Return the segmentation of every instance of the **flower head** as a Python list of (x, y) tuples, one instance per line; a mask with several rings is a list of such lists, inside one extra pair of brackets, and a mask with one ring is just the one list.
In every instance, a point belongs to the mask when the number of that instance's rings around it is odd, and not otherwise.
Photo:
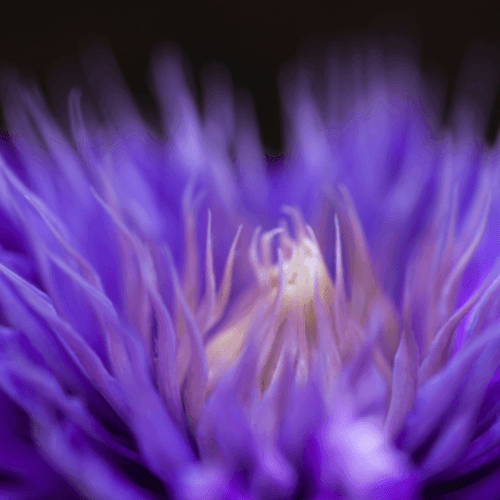
[(470, 123), (478, 126), (481, 114), (459, 100), (452, 130), (442, 130), (433, 114), (423, 77), (409, 57), (372, 45), (349, 53), (338, 49), (327, 58), (321, 79), (305, 60), (284, 70), (282, 84), (289, 145), (281, 168), (271, 169), (261, 147), (249, 96), (233, 92), (225, 71), (213, 70), (207, 79), (201, 113), (187, 89), (180, 56), (172, 47), (155, 57), (153, 76), (162, 117), (161, 133), (145, 122), (126, 90), (110, 53), (103, 47), (82, 59), (91, 92), (75, 89), (68, 96), (69, 131), (57, 124), (37, 87), (10, 71), (2, 75), (3, 109), (10, 131), (0, 150), (0, 384), (2, 431), (0, 471), (7, 498), (120, 498), (231, 499), (310, 498), (383, 499), (431, 497), (460, 484), (463, 495), (487, 495), (497, 479), (499, 410), (497, 372), (500, 362), (498, 239), (496, 235), (498, 171), (496, 148), (486, 148)]

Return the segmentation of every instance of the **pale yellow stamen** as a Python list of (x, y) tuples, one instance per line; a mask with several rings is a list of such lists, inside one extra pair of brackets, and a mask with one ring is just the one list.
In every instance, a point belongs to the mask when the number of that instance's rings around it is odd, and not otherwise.
[[(314, 287), (316, 282), (322, 299), (327, 302), (329, 297), (333, 296), (333, 286), (322, 258), (311, 228), (305, 225), (299, 211), (291, 207), (284, 207), (283, 211), (292, 219), (295, 238), (291, 237), (285, 224), (281, 222), (280, 227), (261, 234), (261, 227), (255, 229), (249, 248), (249, 260), (256, 278), (257, 286), (247, 297), (247, 303), (237, 318), (228, 322), (207, 346), (207, 356), (209, 368), (209, 390), (226, 370), (239, 356), (247, 340), (246, 336), (248, 327), (258, 310), (265, 310), (264, 318), (269, 324), (266, 331), (261, 332), (261, 346), (258, 364), (258, 384), (263, 392), (276, 377), (278, 362), (285, 355), (290, 356), (294, 364), (297, 382), (302, 383), (306, 381), (310, 373), (312, 362), (312, 352), (318, 349), (318, 336), (314, 296)], [(273, 240), (278, 236), (278, 261), (273, 263), (272, 252)], [(328, 317), (326, 310), (323, 317)]]
[[(199, 305), (196, 300), (199, 277), (195, 224), (200, 195), (195, 197), (191, 183), (184, 197), (186, 257), (182, 288), (188, 305), (204, 343), (208, 368), (207, 395), (211, 392), (219, 380), (239, 358), (251, 338), (258, 347), (255, 383), (262, 394), (279, 379), (284, 366), (292, 367), (297, 385), (305, 384), (313, 372), (321, 374), (328, 387), (344, 363), (353, 357), (364, 342), (369, 325), (369, 312), (375, 308), (381, 312), (383, 318), (380, 327), (380, 344), (374, 346), (374, 361), (390, 384), (392, 359), (398, 342), (398, 322), (391, 303), (381, 290), (374, 274), (362, 228), (347, 189), (340, 187), (338, 195), (332, 195), (335, 209), (334, 234), (322, 235), (324, 245), (334, 244), (335, 264), (335, 284), (331, 279), (314, 232), (304, 221), (298, 209), (286, 205), (282, 210), (287, 218), (279, 221), (278, 227), (265, 232), (259, 226), (255, 229), (248, 248), (248, 259), (255, 278), (255, 284), (247, 288), (233, 301), (227, 311), (237, 241), (241, 232), (239, 228), (228, 255), (221, 284), (217, 290), (213, 266), (211, 231), (213, 214), (208, 213), (205, 267), (205, 293)], [(178, 345), (177, 374), (180, 382), (192, 360), (192, 352), (185, 332), (188, 327), (184, 313), (179, 309), (176, 319)], [(345, 289), (347, 276), (350, 284), (349, 298)]]

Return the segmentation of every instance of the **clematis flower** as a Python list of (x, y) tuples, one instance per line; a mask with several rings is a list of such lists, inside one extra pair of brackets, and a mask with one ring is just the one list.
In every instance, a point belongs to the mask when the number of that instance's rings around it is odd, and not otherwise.
[(109, 49), (90, 50), (81, 62), (89, 87), (72, 89), (67, 100), (68, 126), (58, 124), (37, 85), (6, 69), (2, 77), (3, 112), (10, 133), (0, 143), (0, 477), (2, 498), (15, 499), (326, 499), (497, 498), (500, 451), (499, 367), (500, 363), (499, 165), (497, 147), (488, 147), (481, 138), (488, 94), (465, 82), (446, 129), (442, 126), (429, 83), (411, 54), (372, 43), (333, 50), (319, 66), (307, 58), (284, 68), (281, 81), (287, 142), (286, 154), (275, 159), (264, 154), (249, 94), (233, 90), (228, 73), (218, 66), (206, 71), (201, 108), (188, 88), (182, 56), (172, 46), (156, 53), (152, 71), (161, 124), (156, 127), (146, 121), (128, 92)]

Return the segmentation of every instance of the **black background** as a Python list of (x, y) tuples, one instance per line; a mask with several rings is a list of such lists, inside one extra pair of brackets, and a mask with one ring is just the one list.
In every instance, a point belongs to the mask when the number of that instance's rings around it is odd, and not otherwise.
[[(459, 2), (429, 0), (402, 2), (385, 2), (305, 0), (301, 2), (222, 0), (145, 0), (141, 2), (121, 0), (96, 3), (60, 2), (4, 2), (0, 8), (0, 64), (10, 64), (35, 75), (44, 87), (57, 68), (78, 62), (79, 52), (91, 39), (105, 39), (112, 46), (126, 79), (137, 99), (145, 105), (152, 105), (146, 78), (151, 51), (159, 43), (166, 40), (176, 41), (191, 62), (196, 78), (207, 61), (222, 61), (229, 69), (236, 84), (248, 88), (253, 95), (264, 143), (268, 151), (279, 152), (282, 146), (277, 80), (278, 72), (283, 63), (294, 56), (301, 45), (311, 40), (327, 40), (342, 35), (361, 34), (367, 32), (382, 34), (394, 31), (407, 33), (419, 44), (422, 64), (443, 75), (447, 82), (447, 96), (451, 95), (465, 50), (473, 42), (483, 39), (497, 47), (500, 30), (500, 2), (471, 1)], [(492, 114), (489, 136), (493, 138), (499, 118), (500, 99), (497, 95)]]

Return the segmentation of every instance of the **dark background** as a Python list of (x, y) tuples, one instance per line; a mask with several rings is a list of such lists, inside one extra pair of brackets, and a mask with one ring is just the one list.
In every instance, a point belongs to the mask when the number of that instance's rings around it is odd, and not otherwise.
[[(222, 0), (151, 0), (137, 1), (117, 0), (98, 3), (58, 2), (4, 2), (0, 8), (0, 64), (11, 64), (35, 75), (44, 87), (57, 67), (78, 63), (79, 51), (94, 38), (107, 40), (113, 48), (126, 79), (137, 99), (146, 106), (153, 106), (146, 81), (146, 74), (152, 49), (162, 41), (173, 40), (182, 48), (193, 67), (195, 78), (206, 63), (213, 60), (222, 61), (229, 69), (235, 83), (249, 89), (254, 98), (264, 144), (269, 152), (279, 152), (282, 146), (279, 103), (276, 83), (279, 69), (286, 60), (294, 57), (299, 47), (310, 40), (328, 40), (337, 36), (366, 33), (382, 34), (395, 31), (409, 34), (419, 45), (423, 66), (443, 75), (447, 82), (447, 97), (451, 95), (465, 50), (475, 41), (482, 40), (497, 47), (500, 33), (500, 2), (459, 2), (427, 0), (406, 2), (386, 2), (305, 0), (301, 2)], [(496, 95), (488, 135), (490, 140), (494, 137), (500, 115), (500, 96)]]

